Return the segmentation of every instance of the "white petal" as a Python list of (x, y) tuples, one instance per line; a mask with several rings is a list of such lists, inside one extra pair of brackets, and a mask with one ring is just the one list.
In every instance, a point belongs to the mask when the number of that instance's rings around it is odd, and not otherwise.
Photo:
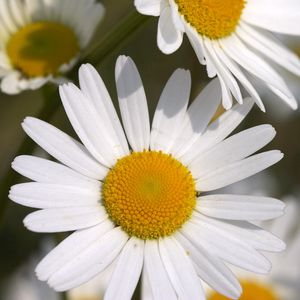
[[(204, 39), (204, 43), (206, 48), (207, 48), (209, 55), (209, 56), (214, 63), (215, 66), (219, 77), (222, 77), (226, 85), (230, 90), (230, 91), (237, 101), (238, 103), (242, 104), (243, 100), (241, 92), (239, 87), (235, 79), (224, 63), (219, 58), (216, 53), (214, 48), (214, 44), (209, 40), (208, 39)], [(226, 110), (232, 106), (228, 107), (225, 107)]]
[(196, 271), (199, 277), (203, 280), (215, 290), (227, 297), (234, 299), (238, 299), (240, 295), (242, 290), (240, 285), (238, 281), (230, 270), (219, 259), (212, 256), (202, 247), (198, 244), (194, 245), (183, 235), (178, 232), (176, 235), (176, 238), (185, 250), (190, 256), (196, 268)]
[(21, 26), (25, 25), (26, 21), (26, 17), (24, 9), (24, 5), (21, 0), (9, 0), (10, 10), (11, 13), (16, 25)]
[(220, 194), (218, 195), (210, 195), (199, 197), (196, 209), (201, 213), (211, 217), (230, 220), (254, 220), (258, 221), (271, 219), (279, 216), (283, 214), (284, 204), (280, 201), (276, 199), (264, 197), (247, 196), (239, 195), (230, 195), (228, 194), (224, 195)]
[(210, 225), (205, 222), (201, 222), (193, 219), (189, 222), (182, 228), (182, 233), (194, 244), (202, 247), (212, 255), (244, 269), (254, 272), (261, 273), (266, 273), (270, 271), (271, 265), (265, 258), (242, 240), (223, 231), (222, 228), (216, 228)]
[(298, 23), (300, 16), (300, 5), (299, 1), (284, 1), (278, 0), (274, 2), (274, 1), (267, 0), (255, 1), (252, 0), (247, 2), (247, 6), (246, 4), (242, 15), (242, 19), (250, 24), (272, 31), (285, 34), (300, 35), (300, 30), (299, 26), (294, 25)]
[(205, 296), (193, 265), (190, 259), (187, 254), (177, 241), (173, 237), (170, 237), (159, 240), (159, 248), (161, 256), (163, 262), (167, 272), (170, 280), (176, 292), (179, 299), (189, 300), (190, 299), (200, 299), (204, 300)]
[(199, 137), (197, 141), (193, 145), (188, 152), (181, 157), (180, 160), (187, 165), (194, 159), (202, 153), (217, 144), (228, 136), (243, 120), (249, 112), (253, 106), (253, 102), (249, 99), (245, 99), (243, 105), (236, 104), (231, 110), (224, 113), (215, 121), (209, 125), (203, 135)]
[(283, 154), (279, 151), (273, 150), (269, 151), (255, 155), (233, 163), (210, 172), (203, 177), (197, 180), (196, 185), (197, 190), (202, 191), (208, 191), (217, 189), (234, 183), (251, 176), (271, 166), (283, 158)]
[(106, 220), (99, 224), (87, 229), (77, 231), (69, 236), (65, 239), (48, 254), (39, 264), (36, 269), (36, 273), (38, 278), (43, 281), (47, 281), (51, 275), (57, 271), (68, 263), (74, 259), (83, 252), (91, 245), (96, 242), (107, 232), (113, 229), (113, 224), (110, 220)]
[(153, 300), (176, 300), (177, 298), (173, 287), (168, 277), (168, 275), (159, 252), (158, 242), (154, 240), (147, 240), (145, 246), (145, 255), (144, 268), (144, 272), (143, 276), (147, 276), (149, 280), (149, 287), (146, 288), (152, 291), (151, 292)]
[(184, 120), (189, 99), (191, 84), (191, 77), (189, 72), (182, 69), (177, 69), (172, 75), (168, 81), (162, 93), (158, 104), (155, 113), (152, 125), (151, 136), (151, 150), (161, 150), (165, 152), (169, 152), (178, 134), (178, 130)]
[(83, 146), (83, 145), (53, 126), (43, 121), (31, 117), (27, 117), (22, 124), (24, 131), (40, 146), (51, 155), (71, 168), (86, 176), (100, 180), (104, 178), (108, 170), (103, 166), (95, 161), (89, 154)]
[(257, 29), (256, 30), (250, 26), (242, 23), (236, 30), (237, 34), (250, 46), (253, 47), (272, 60), (277, 64), (299, 76), (300, 76), (300, 60), (297, 54), (293, 52), (286, 47), (278, 40), (273, 36), (267, 32)]
[(249, 246), (250, 246), (257, 250), (267, 251), (274, 252), (279, 252), (284, 250), (285, 246), (284, 242), (277, 237), (270, 233), (264, 230), (260, 227), (253, 224), (249, 222), (241, 221), (233, 221), (219, 220), (205, 216), (196, 212), (195, 217), (193, 221), (197, 223), (201, 226), (204, 224), (210, 228), (218, 231), (221, 235), (225, 236), (229, 236), (242, 242)]
[(100, 183), (97, 188), (97, 186), (86, 188), (73, 186), (69, 186), (58, 184), (49, 184), (41, 183), (32, 182), (28, 183), (24, 183), (15, 185), (11, 187), (9, 194), (9, 198), (15, 202), (27, 206), (37, 208), (50, 208), (69, 207), (97, 205), (101, 198), (101, 192)]
[(4, 93), (12, 95), (17, 94), (21, 92), (21, 89), (19, 85), (20, 81), (21, 74), (19, 72), (15, 71), (7, 73), (7, 74), (3, 79), (2, 77), (1, 85), (1, 89)]
[[(226, 53), (239, 64), (248, 71), (261, 80), (270, 88), (276, 89), (280, 91), (283, 95), (281, 97), (285, 101), (294, 109), (296, 104), (294, 98), (283, 79), (278, 72), (273, 69), (266, 61), (257, 54), (247, 48), (240, 40), (236, 35), (233, 35), (228, 38), (220, 40), (220, 42)], [(290, 98), (290, 101), (286, 100)]]
[(178, 30), (176, 26), (173, 21), (172, 12), (170, 6), (166, 6), (162, 11), (160, 15), (158, 24), (157, 41), (158, 46), (161, 51), (166, 54), (170, 54), (174, 52), (181, 46), (183, 39), (183, 35), (182, 31)]
[(112, 143), (110, 133), (103, 123), (103, 120), (99, 119), (95, 109), (87, 97), (73, 84), (69, 83), (69, 84), (60, 86), (59, 90), (61, 99), (69, 119), (78, 136), (89, 151), (99, 162), (106, 166), (113, 166), (117, 158), (114, 154), (111, 147)]
[(137, 152), (140, 152), (144, 150), (148, 150), (150, 141), (150, 124), (148, 110), (147, 101), (143, 85), (138, 71), (133, 61), (128, 57), (124, 56), (120, 56), (117, 61), (116, 65), (115, 74), (120, 110), (124, 126), (128, 140), (133, 150)]
[(94, 67), (89, 64), (83, 64), (79, 69), (79, 77), (80, 87), (82, 91), (88, 98), (97, 113), (99, 119), (103, 120), (102, 125), (110, 134), (110, 137), (112, 141), (112, 151), (115, 152), (117, 157), (129, 155), (129, 150), (127, 141), (121, 124), (109, 94), (104, 83), (99, 74)]
[(104, 270), (118, 255), (129, 237), (119, 228), (115, 228), (107, 233), (96, 241), (85, 250), (52, 275), (48, 281), (49, 285), (57, 291), (64, 291), (75, 287), (86, 282)]
[(225, 166), (236, 161), (243, 159), (257, 151), (266, 145), (275, 137), (276, 133), (275, 129), (270, 125), (261, 125), (245, 130), (234, 135), (221, 142), (199, 156), (191, 163), (189, 167), (195, 178), (203, 176), (209, 172), (221, 167)]
[(11, 14), (10, 9), (9, 0), (3, 0), (1, 1), (0, 2), (0, 17), (1, 23), (5, 26), (6, 30), (7, 30), (12, 34), (18, 30), (18, 28)]
[(135, 5), (137, 10), (142, 14), (155, 16), (159, 16), (161, 9), (161, 4), (162, 0), (134, 0), (134, 5)]
[(206, 63), (203, 46), (203, 42), (201, 42), (202, 38), (198, 33), (195, 28), (191, 26), (186, 22), (184, 22), (185, 27), (185, 31), (193, 48), (200, 63), (200, 64), (205, 65), (206, 65)]
[(95, 189), (99, 188), (99, 182), (95, 180), (85, 176), (61, 164), (45, 159), (33, 156), (23, 155), (15, 158), (12, 164), (12, 168), (19, 173), (24, 176), (34, 181), (45, 183), (58, 183), (61, 185), (67, 185), (88, 188)]
[(235, 77), (236, 77), (256, 103), (258, 105), (261, 110), (265, 112), (265, 108), (260, 97), (258, 93), (253, 86), (249, 81), (237, 64), (228, 56), (227, 55), (222, 48), (217, 42), (213, 42), (214, 47), (215, 51), (218, 56)]
[(29, 230), (37, 232), (60, 232), (71, 231), (85, 228), (93, 226), (98, 224), (108, 218), (104, 208), (98, 204), (93, 206), (81, 207), (55, 208), (50, 208), (37, 211), (30, 214), (24, 219), (24, 224)]
[(183, 122), (181, 126), (180, 133), (176, 139), (172, 147), (171, 152), (176, 156), (181, 156), (186, 153), (195, 142), (202, 134), (206, 128), (209, 122), (212, 118), (221, 100), (221, 91), (219, 81), (215, 79), (205, 86), (205, 87), (192, 103), (188, 109)]
[(132, 237), (126, 244), (122, 250), (120, 255), (108, 286), (104, 296), (104, 300), (126, 299), (130, 300), (131, 299), (141, 274), (143, 264), (144, 248), (144, 241), (138, 238)]

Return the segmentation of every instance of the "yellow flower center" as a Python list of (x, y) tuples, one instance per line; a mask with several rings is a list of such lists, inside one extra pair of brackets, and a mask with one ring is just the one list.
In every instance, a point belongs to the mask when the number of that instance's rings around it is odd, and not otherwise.
[(79, 46), (77, 38), (71, 29), (59, 23), (47, 22), (35, 22), (27, 25), (23, 27), (10, 38), (6, 46), (7, 53), (14, 68), (21, 70), (27, 77), (45, 76), (49, 74), (54, 74), (58, 72), (60, 66), (71, 61), (71, 60), (79, 51)]
[(155, 239), (170, 235), (178, 229), (188, 220), (192, 213), (196, 203), (196, 193), (194, 180), (189, 170), (182, 164), (170, 155), (161, 152), (149, 151), (142, 152), (134, 152), (130, 155), (120, 159), (110, 171), (105, 179), (103, 187), (103, 199), (104, 205), (110, 217), (116, 225), (118, 225), (131, 236), (135, 236), (144, 239)]
[(178, 6), (179, 11), (182, 16), (184, 16), (185, 20), (196, 29), (199, 34), (207, 37), (211, 39), (219, 39), (227, 36), (234, 32), (237, 25), (238, 25), (246, 0), (175, 0)]
[[(277, 297), (275, 292), (270, 286), (264, 285), (261, 283), (256, 282), (252, 281), (242, 281), (241, 283), (243, 290), (242, 296), (238, 299), (241, 300), (279, 300), (279, 297)], [(214, 293), (210, 295), (207, 299), (208, 300), (228, 300), (230, 299), (226, 297), (214, 292)]]

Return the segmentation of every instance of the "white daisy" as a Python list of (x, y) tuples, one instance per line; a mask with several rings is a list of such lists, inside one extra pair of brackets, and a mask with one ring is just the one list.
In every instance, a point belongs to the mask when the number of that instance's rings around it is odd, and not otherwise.
[[(299, 267), (300, 261), (299, 257), (300, 247), (300, 236), (299, 217), (300, 208), (297, 199), (289, 197), (286, 202), (287, 206), (285, 215), (264, 225), (270, 230), (275, 233), (287, 242), (287, 250), (280, 256), (270, 256), (273, 268), (269, 276), (261, 276), (240, 271), (237, 272), (238, 276), (242, 283), (243, 289), (243, 293), (240, 300), (299, 300), (300, 286), (299, 287), (300, 278), (300, 271)], [(226, 300), (227, 298), (213, 291), (207, 287), (208, 300)]]
[(299, 57), (293, 53), (277, 40), (269, 31), (295, 35), (300, 35), (300, 26), (296, 26), (300, 19), (300, 1), (296, 0), (192, 0), (135, 0), (135, 6), (140, 13), (148, 15), (159, 16), (157, 39), (157, 43), (162, 52), (169, 54), (177, 50), (181, 45), (183, 38), (183, 33), (186, 33), (195, 52), (201, 64), (206, 65), (209, 78), (218, 75), (222, 88), (223, 100), (223, 106), (228, 110), (232, 105), (232, 94), (239, 103), (243, 103), (239, 82), (264, 112), (265, 109), (260, 97), (251, 82), (251, 77), (253, 76), (263, 81), (266, 86), (292, 108), (297, 109), (297, 102), (279, 73), (272, 67), (272, 63), (279, 65), (295, 74), (300, 76), (300, 64)]
[(82, 50), (86, 47), (90, 40), (97, 25), (102, 18), (104, 13), (104, 7), (93, 0), (4, 0), (0, 0), (0, 78), (2, 78), (0, 87), (3, 92), (10, 94), (16, 94), (24, 90), (31, 89), (37, 89), (49, 81), (56, 82), (60, 82), (64, 80), (60, 75), (71, 69), (78, 58)]
[(180, 69), (174, 72), (162, 92), (154, 117), (151, 131), (145, 92), (138, 72), (131, 58), (120, 56), (116, 65), (116, 80), (119, 103), (125, 133), (103, 82), (94, 68), (84, 64), (79, 71), (80, 89), (71, 83), (60, 87), (60, 94), (64, 107), (72, 125), (83, 144), (43, 121), (33, 118), (26, 118), (22, 126), (29, 136), (62, 164), (31, 156), (18, 156), (13, 163), (13, 168), (21, 174), (37, 182), (19, 184), (12, 187), (9, 197), (17, 203), (41, 209), (28, 215), (24, 221), (25, 226), (32, 231), (41, 232), (75, 231), (43, 259), (36, 269), (37, 276), (58, 291), (68, 290), (88, 281), (115, 262), (115, 266), (103, 299), (130, 299), (141, 275), (142, 281), (143, 299), (205, 299), (200, 280), (205, 281), (223, 295), (237, 299), (241, 292), (239, 283), (224, 262), (258, 273), (268, 273), (271, 267), (269, 262), (259, 251), (281, 251), (285, 247), (283, 241), (247, 221), (271, 219), (282, 214), (283, 202), (272, 198), (236, 195), (203, 195), (203, 193), (220, 188), (248, 177), (272, 165), (284, 156), (278, 151), (269, 151), (249, 156), (271, 141), (276, 134), (271, 125), (262, 125), (246, 130), (227, 138), (252, 108), (252, 101), (248, 99), (244, 105), (237, 105), (209, 125), (221, 99), (219, 83), (214, 80), (205, 88), (187, 109), (191, 84), (190, 72)]

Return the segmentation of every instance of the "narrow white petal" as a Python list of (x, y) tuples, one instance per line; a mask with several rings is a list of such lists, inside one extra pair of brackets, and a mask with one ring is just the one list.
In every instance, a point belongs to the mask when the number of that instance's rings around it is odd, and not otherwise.
[(143, 84), (135, 64), (129, 57), (124, 56), (120, 56), (116, 62), (115, 77), (117, 88), (120, 110), (124, 126), (128, 140), (133, 150), (137, 152), (140, 152), (144, 150), (148, 150), (150, 142), (150, 125), (147, 102)]
[[(213, 44), (210, 40), (206, 39), (204, 39), (204, 43), (206, 48), (208, 49), (207, 53), (211, 59), (213, 61), (217, 71), (218, 76), (222, 78), (232, 94), (234, 96), (238, 103), (242, 104), (243, 100), (241, 92), (239, 87), (235, 79), (224, 63), (219, 58), (215, 52)], [(229, 107), (225, 107), (225, 109), (231, 108)]]
[(194, 245), (198, 245), (204, 248), (206, 251), (215, 256), (234, 265), (250, 271), (264, 274), (270, 271), (271, 265), (265, 258), (246, 243), (244, 241), (221, 230), (223, 228), (216, 228), (210, 225), (205, 222), (201, 222), (193, 219), (182, 228), (182, 232)]
[[(280, 91), (283, 95), (281, 97), (285, 101), (287, 101), (290, 106), (295, 110), (295, 104), (293, 100), (293, 96), (287, 86), (283, 79), (273, 67), (269, 64), (257, 53), (257, 54), (247, 48), (243, 42), (239, 39), (237, 35), (233, 35), (228, 38), (220, 40), (221, 44), (228, 56), (229, 56), (244, 68), (258, 78), (264, 82), (270, 88), (276, 89)], [(285, 99), (285, 98), (291, 99), (289, 101)]]
[(11, 0), (4, 0), (0, 1), (0, 18), (2, 22), (1, 22), (10, 33), (13, 34), (16, 30), (17, 32), (18, 28), (12, 15), (11, 16), (9, 1)]
[(161, 6), (162, 0), (134, 0), (134, 5), (135, 5), (137, 10), (142, 14), (155, 16), (159, 16), (161, 10)]
[(118, 157), (125, 156), (129, 154), (128, 144), (121, 124), (109, 94), (103, 81), (99, 74), (94, 67), (89, 64), (83, 64), (79, 69), (79, 77), (80, 87), (83, 93), (86, 95), (96, 111), (98, 116), (103, 122), (102, 124), (103, 128), (107, 128), (107, 131), (110, 132), (110, 136), (112, 141), (112, 151), (115, 152)]
[(71, 231), (85, 228), (93, 226), (98, 224), (108, 218), (104, 208), (97, 204), (97, 205), (82, 207), (54, 208), (49, 208), (37, 211), (30, 214), (26, 216), (24, 220), (24, 224), (29, 230), (37, 232), (60, 232)]
[(104, 300), (126, 299), (130, 300), (131, 299), (141, 274), (143, 264), (144, 250), (144, 241), (138, 238), (132, 237), (126, 244), (122, 250), (120, 255), (108, 286), (104, 296)]
[(196, 245), (192, 244), (184, 235), (179, 232), (176, 234), (176, 238), (185, 250), (190, 256), (195, 266), (198, 276), (203, 280), (215, 290), (223, 295), (232, 299), (238, 299), (240, 295), (242, 290), (240, 285), (238, 281), (231, 271), (227, 268), (223, 262), (209, 254), (205, 249), (198, 244)]
[(273, 150), (248, 157), (240, 161), (235, 162), (210, 172), (197, 180), (196, 185), (197, 190), (202, 191), (208, 191), (217, 189), (234, 183), (251, 176), (271, 166), (276, 163), (283, 158), (283, 154), (279, 151)]
[(274, 252), (279, 252), (284, 250), (285, 246), (284, 242), (277, 237), (270, 233), (264, 230), (260, 227), (249, 222), (243, 221), (235, 221), (219, 220), (205, 216), (196, 212), (195, 215), (194, 222), (198, 223), (200, 226), (205, 223), (208, 227), (216, 230), (224, 236), (228, 235), (234, 239), (240, 240), (242, 242), (252, 247), (257, 250), (267, 251)]
[(95, 161), (81, 144), (69, 136), (53, 126), (43, 121), (31, 117), (27, 117), (22, 124), (24, 131), (40, 146), (51, 155), (66, 165), (84, 175), (93, 178), (100, 180), (104, 178), (108, 170), (108, 169)]
[(111, 264), (113, 260), (117, 257), (128, 239), (128, 236), (119, 228), (115, 228), (104, 235), (91, 245), (74, 259), (66, 264), (60, 269), (52, 275), (48, 281), (49, 285), (57, 291), (64, 291), (80, 285), (86, 282), (98, 274)]
[(22, 26), (25, 25), (26, 21), (26, 17), (24, 9), (24, 5), (21, 0), (9, 0), (10, 10), (11, 13), (16, 25), (18, 26)]
[(180, 132), (174, 143), (171, 150), (172, 154), (179, 157), (185, 154), (202, 134), (205, 130), (209, 122), (212, 118), (221, 100), (221, 92), (220, 85), (218, 79), (214, 79), (207, 85), (195, 99), (192, 103), (188, 109), (181, 127)]
[[(143, 268), (143, 271), (141, 281), (141, 296), (143, 300), (155, 300), (155, 299), (152, 292), (150, 284), (150, 280), (149, 280), (148, 275), (145, 271), (145, 268)], [(158, 299), (160, 299), (159, 297)], [(172, 299), (171, 297), (170, 299)], [(176, 297), (175, 299), (177, 299)]]
[(165, 152), (169, 152), (178, 134), (178, 130), (184, 120), (189, 99), (191, 86), (191, 77), (189, 72), (182, 69), (177, 69), (172, 75), (168, 81), (162, 93), (158, 104), (155, 113), (152, 125), (151, 136), (151, 150), (161, 150)]
[(189, 25), (188, 23), (184, 22), (185, 27), (185, 31), (193, 48), (200, 63), (200, 64), (205, 65), (206, 65), (205, 57), (203, 47), (201, 41), (202, 38), (198, 33), (195, 28)]
[(197, 277), (195, 269), (190, 259), (187, 254), (177, 241), (173, 237), (170, 237), (159, 240), (159, 248), (161, 256), (163, 262), (167, 272), (170, 280), (176, 292), (179, 299), (200, 299), (204, 300), (205, 296), (200, 282)]
[(202, 153), (220, 142), (228, 136), (243, 120), (249, 112), (253, 105), (253, 101), (250, 99), (245, 99), (243, 105), (236, 104), (231, 110), (224, 113), (215, 121), (209, 125), (203, 135), (200, 136), (197, 140), (192, 146), (187, 153), (183, 155), (180, 159), (182, 161), (186, 164), (188, 164)]
[(111, 133), (108, 129), (103, 126), (103, 120), (99, 119), (95, 109), (91, 104), (87, 97), (73, 84), (70, 83), (65, 85), (60, 86), (59, 90), (61, 99), (69, 119), (75, 131), (83, 143), (89, 151), (99, 162), (108, 167), (113, 165), (117, 158), (112, 150), (112, 143), (110, 135)]
[(25, 155), (17, 156), (12, 163), (12, 168), (19, 173), (24, 176), (34, 181), (45, 183), (50, 183), (52, 184), (57, 183), (61, 185), (66, 185), (95, 189), (99, 188), (99, 181), (92, 179), (81, 174), (75, 171), (70, 168), (58, 163), (45, 159), (33, 156)]
[(243, 12), (242, 16), (242, 20), (243, 20), (250, 24), (272, 31), (285, 34), (300, 35), (300, 30), (299, 26), (294, 25), (298, 23), (300, 16), (300, 5), (299, 1), (283, 1), (277, 0), (276, 2), (268, 0), (255, 1), (251, 0), (252, 1), (248, 1)]
[(277, 64), (299, 76), (300, 76), (300, 60), (297, 54), (293, 52), (286, 47), (278, 40), (273, 36), (267, 32), (257, 29), (252, 28), (252, 27), (242, 23), (236, 30), (237, 33), (249, 46), (253, 47), (259, 51)]
[(162, 52), (166, 54), (170, 54), (174, 52), (181, 46), (183, 39), (183, 35), (182, 31), (179, 30), (174, 23), (170, 6), (166, 6), (162, 11), (159, 18), (157, 36), (157, 44), (159, 48)]
[(110, 220), (106, 220), (99, 224), (87, 229), (80, 230), (73, 233), (65, 239), (48, 254), (39, 264), (36, 269), (36, 273), (38, 278), (43, 281), (47, 281), (51, 275), (57, 271), (68, 263), (74, 259), (83, 252), (91, 245), (96, 242), (107, 232), (113, 229), (113, 224)]
[(199, 197), (196, 209), (201, 213), (208, 216), (216, 218), (231, 220), (255, 220), (255, 221), (272, 219), (282, 215), (283, 213), (284, 204), (280, 201), (276, 199), (265, 197), (246, 196), (240, 195), (228, 195), (217, 194), (215, 195), (210, 195)]
[(243, 86), (259, 107), (261, 110), (265, 112), (265, 108), (259, 95), (255, 88), (253, 86), (244, 74), (242, 70), (240, 68), (224, 51), (221, 46), (217, 42), (213, 42), (215, 51), (216, 53), (222, 61), (231, 72), (239, 81)]
[(189, 167), (194, 176), (194, 178), (198, 178), (207, 174), (207, 173), (219, 168), (240, 160), (254, 153), (266, 145), (275, 137), (276, 133), (275, 129), (270, 125), (261, 125), (245, 130), (234, 135), (221, 142), (213, 147), (207, 151), (203, 153), (192, 162)]
[(175, 291), (168, 277), (168, 275), (159, 252), (158, 243), (159, 242), (155, 241), (147, 240), (145, 246), (144, 272), (143, 276), (147, 276), (149, 280), (149, 287), (146, 288), (152, 291), (151, 292), (153, 300), (176, 300), (177, 298)]
[(99, 182), (98, 188), (96, 185), (93, 189), (92, 187), (86, 188), (74, 186), (69, 186), (58, 184), (49, 184), (41, 183), (32, 182), (28, 183), (24, 183), (15, 185), (11, 187), (9, 194), (9, 198), (15, 202), (27, 206), (37, 208), (50, 208), (69, 207), (97, 205), (100, 201), (101, 197), (101, 187)]

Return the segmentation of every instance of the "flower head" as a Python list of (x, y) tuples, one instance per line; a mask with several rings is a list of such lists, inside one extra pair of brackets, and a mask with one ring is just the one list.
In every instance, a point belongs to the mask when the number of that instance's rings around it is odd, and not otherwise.
[(169, 54), (177, 50), (181, 45), (184, 32), (187, 35), (200, 63), (206, 66), (209, 77), (218, 77), (221, 84), (224, 108), (229, 109), (232, 105), (234, 97), (239, 104), (243, 102), (239, 84), (245, 89), (263, 111), (266, 109), (256, 89), (251, 82), (253, 77), (262, 81), (272, 92), (278, 96), (292, 108), (297, 109), (297, 102), (280, 74), (276, 69), (278, 65), (299, 76), (300, 72), (300, 62), (299, 57), (288, 49), (273, 36), (269, 31), (286, 34), (300, 35), (299, 26), (295, 26), (300, 17), (300, 2), (291, 0), (285, 1), (276, 1), (271, 3), (267, 0), (178, 0), (135, 0), (135, 6), (140, 13), (148, 15), (159, 16), (157, 39), (157, 43), (162, 52)]
[(70, 83), (60, 87), (60, 94), (66, 112), (82, 144), (49, 124), (35, 118), (26, 118), (22, 126), (30, 137), (61, 163), (54, 162), (33, 156), (19, 156), (13, 163), (13, 169), (37, 182), (14, 185), (11, 189), (9, 197), (17, 203), (41, 209), (27, 216), (23, 223), (32, 231), (46, 232), (75, 231), (43, 259), (36, 269), (37, 276), (59, 291), (68, 290), (88, 281), (115, 263), (105, 294), (105, 299), (130, 299), (142, 273), (143, 298), (151, 297), (155, 299), (203, 299), (204, 295), (199, 277), (223, 295), (237, 299), (241, 292), (241, 287), (224, 262), (230, 263), (253, 272), (266, 273), (270, 270), (271, 265), (259, 251), (281, 251), (285, 247), (281, 240), (247, 221), (270, 219), (282, 215), (283, 202), (272, 198), (241, 195), (203, 194), (246, 178), (274, 164), (282, 158), (280, 151), (269, 151), (251, 155), (274, 139), (275, 131), (270, 125), (261, 125), (241, 132), (227, 138), (252, 108), (252, 100), (246, 100), (244, 105), (236, 106), (210, 124), (221, 99), (221, 91), (218, 81), (214, 80), (202, 91), (188, 108), (191, 80), (189, 72), (181, 69), (175, 71), (167, 83), (161, 95), (150, 130), (150, 123), (145, 92), (137, 69), (131, 58), (120, 56), (116, 65), (116, 81), (123, 128), (102, 80), (94, 68), (84, 64), (79, 71), (80, 89)]
[(87, 46), (98, 23), (101, 19), (104, 13), (104, 9), (102, 5), (92, 0), (85, 1), (63, 0), (46, 1), (48, 0), (35, 1), (27, 0), (23, 1), (17, 0), (5, 0), (1, 2), (0, 11), (0, 78), (2, 78), (1, 87), (2, 91), (9, 94), (15, 94), (27, 89), (37, 89), (48, 81), (57, 82), (62, 82), (61, 75), (67, 71), (73, 66), (83, 49)]

